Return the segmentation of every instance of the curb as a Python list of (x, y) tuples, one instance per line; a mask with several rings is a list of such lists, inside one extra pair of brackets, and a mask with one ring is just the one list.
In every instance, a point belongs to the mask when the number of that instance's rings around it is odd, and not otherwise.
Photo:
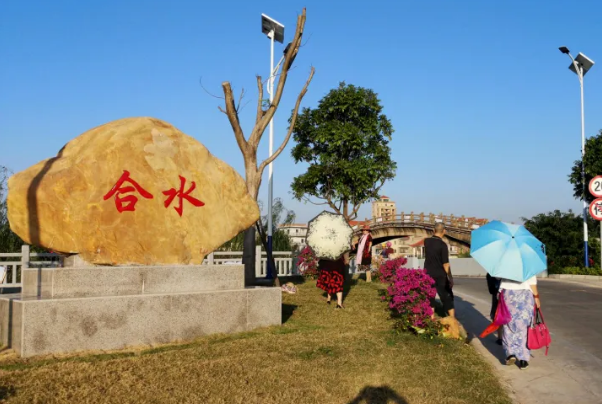
[(497, 369), (497, 365), (499, 365), (499, 361), (493, 356), (490, 353), (483, 345), (478, 336), (471, 333), (469, 336), (469, 344), (489, 363), (492, 368), (494, 373), (498, 375), (498, 379), (503, 388), (506, 392), (513, 403), (519, 404), (520, 402), (517, 397), (516, 392), (512, 387), (511, 382)]
[(584, 275), (562, 274), (551, 274), (547, 277), (553, 279), (566, 279), (583, 280), (587, 280), (602, 281), (602, 276), (592, 275)]

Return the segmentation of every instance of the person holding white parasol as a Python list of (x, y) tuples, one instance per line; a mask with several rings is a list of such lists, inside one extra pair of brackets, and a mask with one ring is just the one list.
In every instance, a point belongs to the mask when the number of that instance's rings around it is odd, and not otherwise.
[(307, 243), (314, 253), (318, 261), (318, 266), (320, 273), (316, 286), (323, 290), (327, 293), (327, 304), (331, 303), (332, 296), (336, 295), (337, 299), (337, 309), (343, 309), (343, 291), (345, 276), (345, 272), (348, 262), (345, 255), (350, 249), (353, 230), (345, 220), (343, 216), (324, 211), (308, 223), (308, 230)]

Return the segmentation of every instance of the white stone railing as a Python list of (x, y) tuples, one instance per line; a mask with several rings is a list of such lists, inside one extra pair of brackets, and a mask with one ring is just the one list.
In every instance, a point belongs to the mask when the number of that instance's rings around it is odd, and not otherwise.
[[(280, 252), (274, 251), (273, 253), (278, 276), (288, 276), (297, 275), (298, 273), (296, 266), (296, 259), (291, 252)], [(207, 256), (202, 264), (208, 265), (215, 264), (241, 264), (243, 252), (238, 251), (215, 251)], [(256, 277), (265, 277), (267, 268), (267, 256), (266, 252), (262, 250), (261, 246), (256, 246)]]
[(23, 266), (28, 267), (56, 267), (60, 266), (60, 258), (58, 254), (50, 253), (30, 253), (30, 245), (23, 245), (21, 253), (0, 253), (0, 280), (5, 279), (0, 284), (0, 294), (3, 288), (16, 288), (21, 287), (21, 269)]
[[(21, 287), (21, 269), (23, 266), (28, 267), (61, 267), (60, 255), (52, 253), (31, 253), (28, 245), (23, 245), (21, 253), (0, 253), (0, 280), (4, 279), (0, 284), (0, 294), (3, 288), (17, 288)], [(278, 276), (289, 276), (298, 274), (296, 266), (296, 260), (291, 252), (273, 252)], [(204, 265), (214, 264), (218, 265), (229, 264), (241, 264), (243, 253), (238, 251), (217, 251), (208, 255), (203, 262)], [(266, 251), (262, 251), (260, 246), (256, 246), (256, 277), (266, 277), (267, 261)]]

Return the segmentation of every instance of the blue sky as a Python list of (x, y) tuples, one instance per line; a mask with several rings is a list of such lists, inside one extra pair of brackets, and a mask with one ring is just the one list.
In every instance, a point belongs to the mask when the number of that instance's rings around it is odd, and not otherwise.
[[(580, 209), (566, 178), (574, 160), (580, 157), (580, 111), (578, 78), (567, 69), (571, 61), (556, 48), (566, 44), (575, 55), (581, 51), (598, 63), (585, 78), (586, 135), (592, 135), (602, 128), (602, 43), (599, 28), (602, 3), (594, 0), (581, 1), (578, 6), (569, 1), (343, 1), (233, 1), (227, 2), (102, 0), (6, 1), (0, 8), (0, 163), (18, 171), (54, 155), (70, 139), (99, 124), (129, 116), (151, 116), (166, 120), (204, 144), (214, 154), (244, 174), (242, 158), (226, 118), (217, 108), (221, 100), (209, 96), (199, 85), (200, 77), (208, 90), (220, 95), (221, 81), (230, 80), (237, 91), (244, 86), (250, 103), (242, 113), (243, 127), (250, 134), (256, 97), (255, 74), (266, 76), (269, 69), (269, 40), (260, 32), (260, 14), (265, 13), (286, 25), (285, 40), (292, 38), (297, 14), (307, 6), (306, 43), (296, 60), (275, 123), (275, 144), (284, 137), (288, 115), (312, 65), (317, 71), (302, 106), (316, 107), (318, 100), (341, 81), (376, 90), (394, 127), (393, 157), (398, 163), (397, 178), (385, 186), (382, 192), (395, 200), (399, 211), (430, 212), (483, 217), (510, 221), (555, 209)], [(291, 200), (290, 182), (306, 168), (292, 163), (290, 145), (275, 163), (275, 196), (283, 198), (287, 207), (297, 212), (298, 221), (306, 221), (317, 213), (319, 208)], [(260, 155), (265, 158), (268, 148), (266, 131)], [(267, 181), (263, 182), (260, 199), (267, 200)], [(360, 210), (360, 218), (370, 215), (368, 204)], [(283, 48), (277, 43), (277, 56)]]

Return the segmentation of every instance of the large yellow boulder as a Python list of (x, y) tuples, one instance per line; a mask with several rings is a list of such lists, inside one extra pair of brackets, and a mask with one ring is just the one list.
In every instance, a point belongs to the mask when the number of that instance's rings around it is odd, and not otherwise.
[(197, 264), (209, 253), (259, 219), (258, 205), (248, 193), (243, 179), (234, 169), (214, 156), (200, 143), (164, 121), (143, 117), (117, 120), (90, 130), (67, 143), (55, 157), (41, 162), (11, 177), (8, 183), (8, 213), (11, 229), (26, 242), (64, 253), (79, 253), (84, 261), (96, 264)]

